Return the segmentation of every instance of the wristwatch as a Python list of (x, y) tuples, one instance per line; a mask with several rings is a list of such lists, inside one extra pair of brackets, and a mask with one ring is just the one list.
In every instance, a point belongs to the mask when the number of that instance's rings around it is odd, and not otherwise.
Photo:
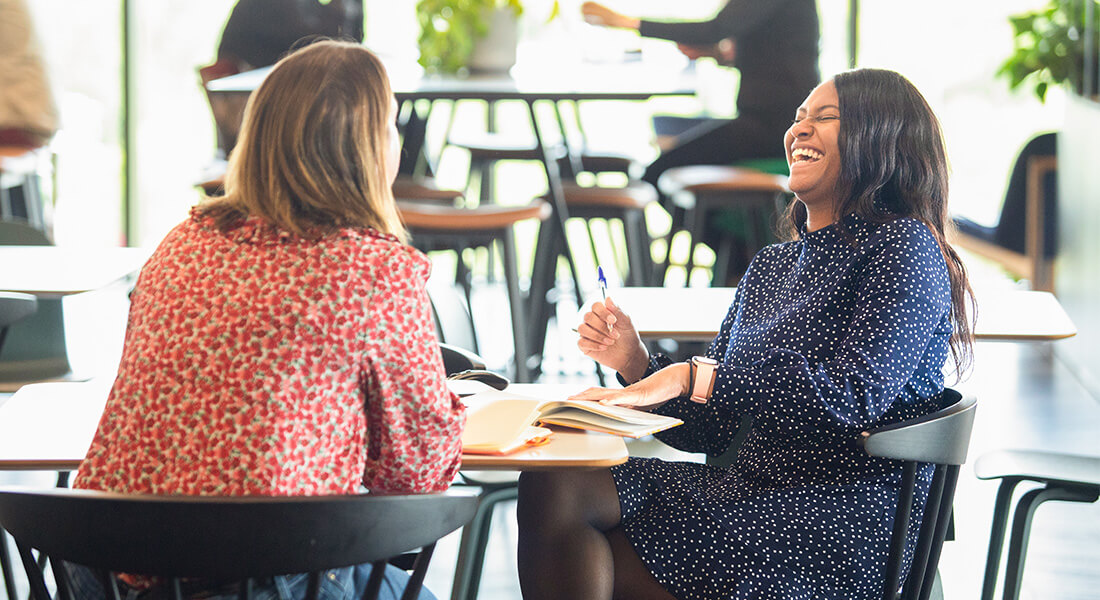
[(702, 356), (693, 356), (690, 362), (691, 367), (690, 400), (699, 403), (705, 404), (709, 399), (713, 391), (714, 383), (716, 377), (717, 361), (708, 357)]

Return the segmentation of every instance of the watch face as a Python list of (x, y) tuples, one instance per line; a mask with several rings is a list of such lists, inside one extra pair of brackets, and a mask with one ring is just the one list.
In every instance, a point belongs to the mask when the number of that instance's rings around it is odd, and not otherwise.
[(708, 357), (702, 356), (694, 356), (692, 360), (697, 364), (714, 365), (716, 366), (719, 363), (714, 359)]

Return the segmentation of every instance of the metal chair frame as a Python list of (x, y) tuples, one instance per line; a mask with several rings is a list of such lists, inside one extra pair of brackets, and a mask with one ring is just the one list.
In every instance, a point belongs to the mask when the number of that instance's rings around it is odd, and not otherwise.
[(363, 599), (377, 598), (387, 559), (420, 548), (411, 578), (402, 598), (410, 600), (418, 595), (436, 541), (469, 521), (475, 513), (478, 499), (472, 494), (454, 491), (421, 495), (241, 496), (237, 497), (128, 495), (86, 490), (25, 491), (0, 489), (0, 524), (13, 535), (28, 575), (34, 600), (51, 599), (31, 549), (50, 557), (61, 598), (70, 598), (67, 570), (60, 568), (60, 560), (99, 570), (110, 598), (119, 599), (113, 573), (138, 573), (167, 578), (173, 597), (181, 600), (179, 578), (207, 578), (217, 581), (240, 581), (240, 598), (248, 599), (254, 579), (289, 574), (310, 573), (308, 598), (315, 600), (319, 591), (321, 571), (367, 563), (374, 567)]
[[(960, 466), (965, 462), (977, 401), (972, 397), (963, 397), (955, 390), (945, 389), (943, 395), (946, 407), (930, 415), (865, 432), (860, 435), (859, 442), (869, 455), (903, 461), (902, 483), (893, 527), (883, 590), (883, 600), (927, 600), (932, 592), (941, 549), (952, 519), (952, 503)], [(901, 571), (909, 526), (916, 499), (915, 490), (918, 463), (933, 463), (934, 472), (919, 531), (916, 548), (907, 578), (901, 582)]]

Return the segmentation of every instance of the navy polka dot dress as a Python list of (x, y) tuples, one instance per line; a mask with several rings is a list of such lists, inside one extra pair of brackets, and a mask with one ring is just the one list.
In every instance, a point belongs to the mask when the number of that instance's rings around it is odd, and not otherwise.
[[(868, 457), (855, 442), (860, 431), (930, 413), (938, 407), (951, 328), (949, 280), (943, 256), (930, 230), (916, 219), (900, 219), (876, 226), (854, 215), (832, 226), (802, 235), (800, 240), (767, 247), (756, 256), (707, 355), (721, 361), (713, 394), (707, 405), (677, 397), (654, 412), (682, 417), (686, 424), (657, 435), (661, 440), (681, 450), (719, 455), (729, 446), (743, 415), (752, 415), (754, 425), (731, 466), (721, 467), (636, 458), (612, 469), (622, 508), (623, 528), (642, 560), (671, 593), (680, 599), (856, 599), (880, 597), (901, 471), (900, 462)], [(917, 498), (924, 505), (931, 477), (931, 467), (919, 470)], [(649, 365), (650, 372), (671, 364), (670, 358), (656, 354)], [(909, 530), (908, 563), (919, 522)]]

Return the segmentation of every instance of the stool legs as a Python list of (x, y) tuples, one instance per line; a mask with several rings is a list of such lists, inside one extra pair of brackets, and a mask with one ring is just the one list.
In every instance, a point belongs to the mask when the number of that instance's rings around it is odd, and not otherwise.
[(622, 219), (626, 245), (628, 268), (628, 285), (635, 286), (645, 286), (650, 284), (653, 264), (650, 252), (651, 241), (648, 232), (643, 210), (632, 210), (625, 212)]

